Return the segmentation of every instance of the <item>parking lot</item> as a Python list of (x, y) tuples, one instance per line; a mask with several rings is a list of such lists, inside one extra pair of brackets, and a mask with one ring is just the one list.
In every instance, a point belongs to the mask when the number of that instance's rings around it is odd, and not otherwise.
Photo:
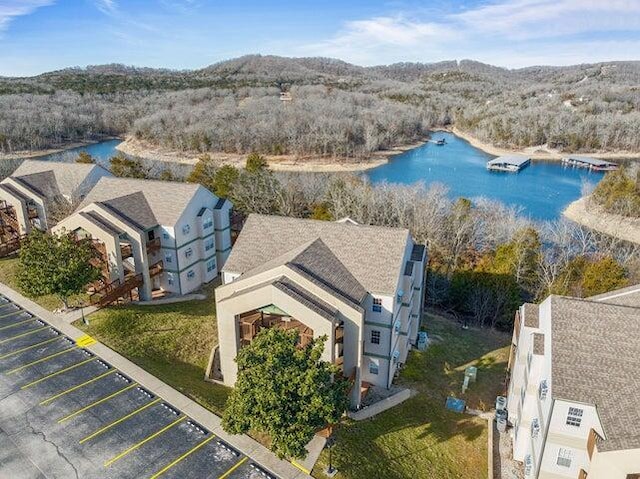
[(40, 319), (21, 309), (0, 295), (0, 450), (0, 478), (22, 479), (58, 477), (97, 478), (269, 479), (277, 477), (196, 423), (177, 409), (141, 386), (86, 349), (94, 340), (86, 336), (74, 342)]

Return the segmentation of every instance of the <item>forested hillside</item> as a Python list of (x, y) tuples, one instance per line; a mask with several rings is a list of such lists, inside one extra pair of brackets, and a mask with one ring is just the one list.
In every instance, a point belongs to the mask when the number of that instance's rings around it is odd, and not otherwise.
[[(540, 67), (510, 70), (470, 61), (425, 64), (402, 64), (364, 68), (333, 59), (247, 56), (191, 71), (158, 70), (110, 65), (62, 70), (28, 78), (0, 78), (0, 150), (6, 153), (26, 149), (41, 149), (67, 142), (107, 135), (132, 135), (163, 147), (186, 151), (310, 155), (341, 158), (366, 158), (373, 151), (411, 142), (424, 136), (428, 128), (454, 125), (479, 139), (501, 147), (522, 147), (545, 144), (563, 151), (640, 151), (640, 62), (624, 62), (566, 67)], [(280, 101), (280, 92), (289, 92), (292, 101)]]

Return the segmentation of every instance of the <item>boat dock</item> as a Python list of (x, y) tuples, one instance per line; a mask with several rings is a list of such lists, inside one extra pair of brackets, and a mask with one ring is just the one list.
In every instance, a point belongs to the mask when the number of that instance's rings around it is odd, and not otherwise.
[(562, 159), (562, 163), (566, 165), (578, 167), (585, 168), (596, 171), (612, 171), (618, 169), (618, 164), (613, 162), (608, 161), (590, 157), (578, 156), (570, 156)]
[(501, 156), (487, 162), (486, 168), (491, 171), (496, 171), (517, 172), (528, 166), (530, 163), (530, 158), (522, 156), (511, 155), (509, 156)]

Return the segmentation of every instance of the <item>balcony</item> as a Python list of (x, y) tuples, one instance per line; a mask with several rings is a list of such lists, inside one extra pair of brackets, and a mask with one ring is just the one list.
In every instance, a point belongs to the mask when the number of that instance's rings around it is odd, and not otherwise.
[(133, 249), (131, 244), (126, 243), (124, 244), (120, 244), (120, 248), (122, 259), (125, 259), (133, 256)]
[(161, 249), (161, 243), (160, 238), (156, 238), (146, 243), (146, 246), (147, 254), (153, 255)]
[(150, 266), (149, 271), (150, 277), (154, 277), (160, 274), (164, 271), (163, 265), (163, 261), (161, 260), (157, 262)]
[(133, 296), (133, 290), (139, 287), (143, 284), (143, 279), (141, 274), (132, 274), (127, 276), (123, 282), (116, 280), (103, 286), (103, 287), (94, 291), (89, 294), (90, 304), (101, 307), (111, 303), (129, 295), (132, 300)]
[(13, 207), (5, 204), (5, 206), (0, 208), (0, 220), (4, 226), (5, 225), (9, 227), (15, 231), (19, 231), (19, 226), (15, 210)]

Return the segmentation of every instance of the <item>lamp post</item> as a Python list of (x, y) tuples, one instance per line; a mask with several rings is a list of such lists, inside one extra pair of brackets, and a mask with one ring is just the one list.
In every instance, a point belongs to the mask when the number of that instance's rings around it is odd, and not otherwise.
[(335, 439), (333, 435), (330, 435), (327, 439), (326, 445), (328, 449), (329, 453), (329, 464), (327, 469), (325, 472), (328, 477), (332, 478), (337, 474), (338, 470), (333, 466), (332, 461), (332, 450), (335, 444)]
[(81, 310), (81, 318), (83, 322), (86, 326), (89, 326), (89, 322), (88, 318), (85, 317), (84, 313), (84, 309), (85, 305), (84, 301), (80, 300), (78, 304)]

